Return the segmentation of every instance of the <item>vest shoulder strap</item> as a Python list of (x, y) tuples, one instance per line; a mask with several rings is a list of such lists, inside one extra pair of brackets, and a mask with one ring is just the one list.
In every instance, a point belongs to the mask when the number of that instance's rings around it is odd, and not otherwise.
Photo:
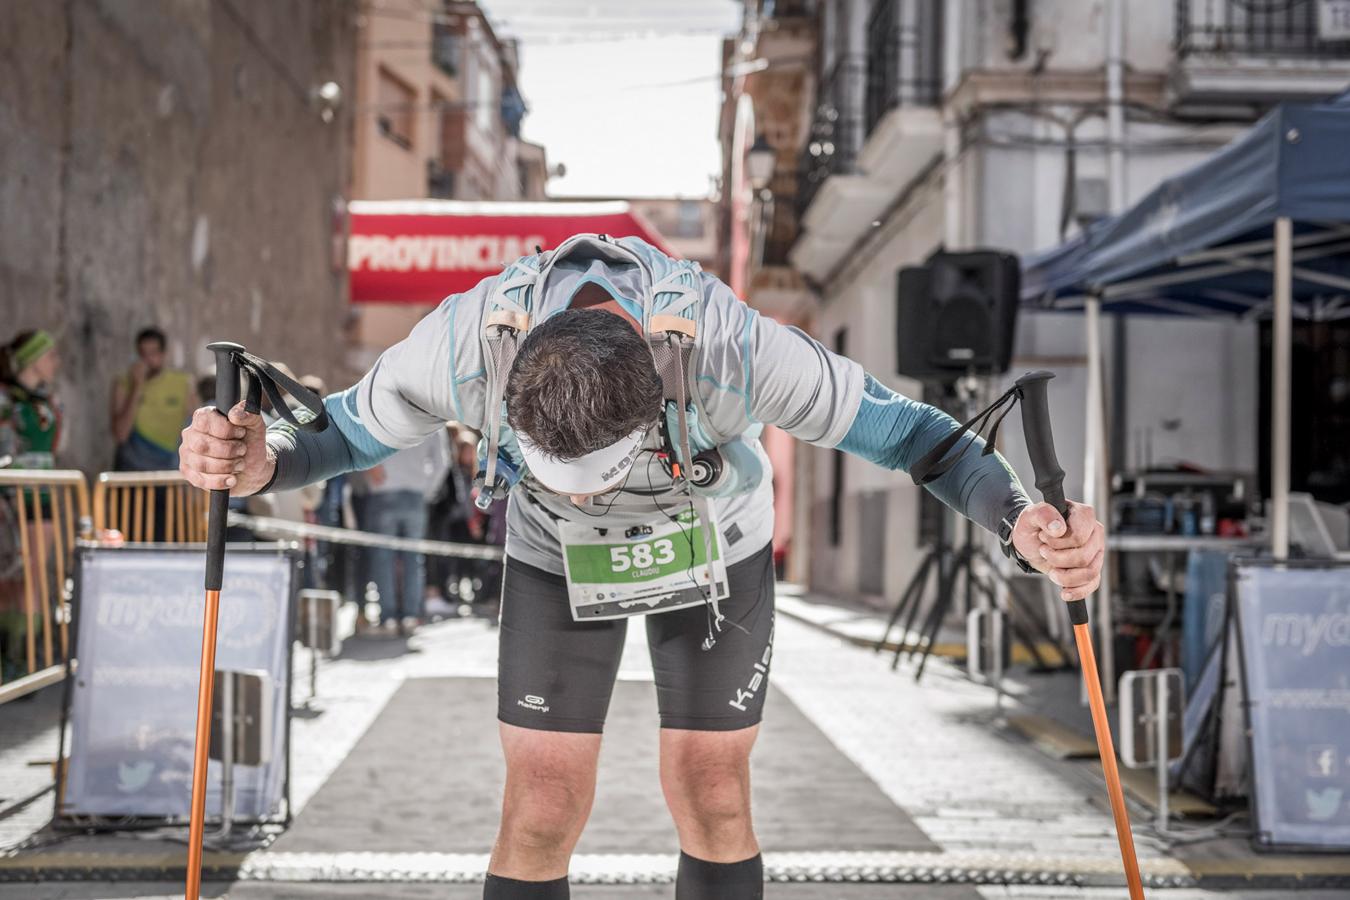
[(548, 257), (546, 253), (516, 261), (503, 272), (490, 293), (483, 320), (484, 366), (487, 385), (481, 429), (487, 440), (485, 467), (474, 480), (480, 492), (475, 504), (485, 511), (496, 499), (503, 499), (510, 486), (509, 481), (498, 476), (504, 396), (507, 379), (531, 322), (535, 289)]
[[(651, 281), (642, 299), (648, 345), (661, 378), (666, 402), (675, 404), (679, 421), (680, 453), (691, 460), (686, 412), (693, 388), (692, 369), (703, 297), (703, 286), (698, 263), (672, 259), (644, 244), (635, 248), (627, 238), (616, 242), (638, 258)], [(493, 500), (503, 498), (511, 485), (498, 476), (505, 385), (521, 345), (533, 322), (537, 287), (559, 251), (523, 258), (507, 267), (491, 291), (483, 319), (484, 370), (487, 387), (481, 428), (486, 440), (486, 461), (476, 480), (479, 490), (478, 505), (485, 510)]]

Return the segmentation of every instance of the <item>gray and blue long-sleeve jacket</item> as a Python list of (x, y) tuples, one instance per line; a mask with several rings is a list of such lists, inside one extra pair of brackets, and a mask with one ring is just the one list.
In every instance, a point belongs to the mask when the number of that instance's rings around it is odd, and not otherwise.
[[(757, 439), (763, 425), (774, 425), (816, 446), (840, 449), (892, 470), (905, 471), (959, 425), (944, 412), (891, 391), (852, 360), (833, 353), (804, 333), (757, 314), (718, 279), (702, 273), (703, 300), (698, 315), (698, 341), (691, 378), (696, 386), (691, 436), (697, 449), (741, 441), (763, 468), (762, 476), (743, 479), (740, 492), (712, 500), (729, 564), (751, 556), (772, 539), (773, 494), (769, 462)], [(396, 450), (416, 445), (451, 419), (483, 431), (486, 393), (482, 321), (495, 279), (489, 278), (470, 291), (448, 297), (403, 340), (386, 351), (357, 385), (324, 400), (334, 427), (316, 435), (276, 425), (267, 437), (277, 456), (277, 472), (270, 489), (288, 489), (344, 471), (370, 467)], [(622, 490), (581, 510), (525, 478), (511, 491), (506, 552), (520, 561), (551, 572), (564, 572), (557, 526), (559, 519), (608, 528), (655, 522), (679, 507), (682, 495), (650, 453), (638, 462)], [(1005, 518), (1010, 524), (1029, 501), (1016, 475), (999, 454), (981, 455), (976, 446), (927, 488), (950, 506), (993, 533)], [(584, 255), (557, 261), (535, 294), (543, 299), (534, 320), (566, 308), (577, 288), (588, 282), (600, 283), (641, 321), (640, 299), (648, 289), (639, 267)], [(507, 429), (503, 449), (509, 454), (517, 452)]]

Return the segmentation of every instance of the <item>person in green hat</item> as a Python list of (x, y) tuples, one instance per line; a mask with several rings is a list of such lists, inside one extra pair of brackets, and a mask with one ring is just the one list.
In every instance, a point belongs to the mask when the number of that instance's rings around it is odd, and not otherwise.
[(23, 469), (50, 469), (55, 467), (55, 455), (60, 437), (61, 417), (52, 393), (61, 362), (51, 333), (41, 330), (23, 331), (6, 346), (0, 358), (0, 457), (11, 456), (9, 467)]
[[(46, 330), (23, 331), (0, 351), (0, 464), (17, 469), (53, 469), (61, 435), (61, 414), (52, 393), (60, 365), (55, 339)], [(0, 573), (0, 678), (7, 681), (26, 672), (24, 653), (27, 630), (27, 618), (23, 603), (21, 568)], [(18, 546), (20, 536), (16, 533), (0, 535), (0, 541)], [(0, 500), (13, 509), (13, 496), (8, 492)], [(6, 556), (18, 557), (17, 551)], [(52, 546), (48, 534), (47, 546)]]

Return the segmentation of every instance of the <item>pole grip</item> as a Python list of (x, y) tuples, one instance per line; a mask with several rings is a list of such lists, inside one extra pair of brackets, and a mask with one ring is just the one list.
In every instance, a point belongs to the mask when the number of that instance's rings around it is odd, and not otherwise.
[(1035, 476), (1035, 484), (1044, 499), (1063, 515), (1067, 527), (1069, 510), (1063, 489), (1064, 472), (1057, 459), (1048, 407), (1047, 386), (1054, 373), (1041, 370), (1024, 375), (1015, 382), (1021, 393), (1021, 409), (1024, 433)]
[[(1052, 428), (1048, 405), (1048, 382), (1055, 374), (1041, 369), (1024, 375), (1015, 382), (1020, 391), (1023, 428), (1035, 477), (1035, 484), (1043, 499), (1062, 514), (1067, 531), (1069, 525), (1069, 507), (1063, 489), (1064, 472), (1058, 461), (1054, 445)], [(1076, 625), (1088, 623), (1087, 605), (1084, 599), (1067, 602), (1071, 623)]]
[[(206, 557), (205, 589), (219, 591), (222, 587), (226, 526), (228, 511), (229, 491), (224, 489), (211, 491), (208, 518)], [(244, 346), (230, 342), (215, 342), (207, 346), (214, 353), (216, 362), (216, 394), (214, 404), (217, 413), (225, 416), (240, 399), (240, 369), (235, 354), (244, 352)]]

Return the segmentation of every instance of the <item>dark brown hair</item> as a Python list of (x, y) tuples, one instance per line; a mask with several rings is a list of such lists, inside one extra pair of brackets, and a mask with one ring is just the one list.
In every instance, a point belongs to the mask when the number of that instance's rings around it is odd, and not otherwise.
[(546, 453), (562, 460), (575, 459), (610, 445), (658, 418), (663, 396), (662, 385), (647, 344), (624, 318), (601, 309), (563, 310), (534, 328), (524, 341), (506, 384), (507, 423)]

